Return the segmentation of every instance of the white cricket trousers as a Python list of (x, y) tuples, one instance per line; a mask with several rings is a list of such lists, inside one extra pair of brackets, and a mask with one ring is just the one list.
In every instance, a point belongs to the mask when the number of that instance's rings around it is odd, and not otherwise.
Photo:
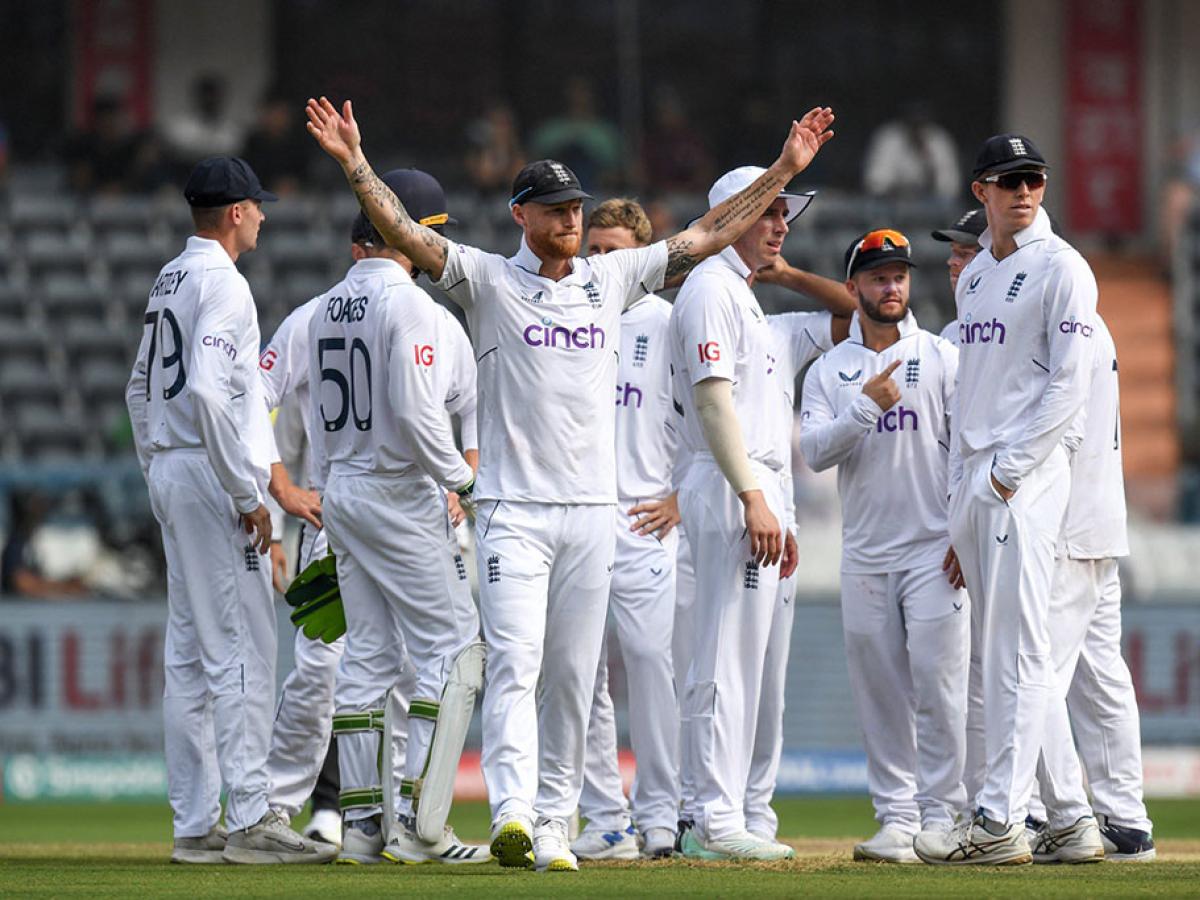
[[(622, 501), (615, 512), (616, 552), (608, 605), (627, 674), (630, 739), (637, 766), (631, 797), (634, 822), (643, 833), (652, 828), (675, 829), (678, 815), (678, 710), (671, 653), (671, 638), (675, 609), (675, 565), (678, 537), (673, 530), (662, 542), (654, 536), (639, 536), (628, 530), (632, 519), (624, 512), (637, 501)], [(591, 830), (611, 831), (625, 828), (629, 817), (617, 764), (617, 736), (608, 681), (607, 657), (601, 652), (588, 731), (580, 811)]]
[[(323, 518), (330, 546), (337, 558), (338, 575), (347, 626), (344, 652), (336, 675), (335, 706), (337, 714), (382, 710), (393, 687), (403, 676), (406, 648), (415, 673), (411, 697), (440, 703), (446, 680), (459, 653), (478, 638), (479, 623), (464, 570), (457, 564), (458, 548), (450, 526), (443, 491), (424, 474), (388, 477), (332, 474), (323, 497)], [(344, 804), (348, 793), (382, 787), (378, 763), (378, 735), (368, 732), (339, 733), (339, 769)], [(405, 779), (415, 782), (424, 770), (434, 725), (429, 719), (409, 719)], [(345, 809), (347, 821), (366, 817), (381, 811), (377, 803)], [(411, 814), (411, 803), (406, 797), (399, 803), (402, 814)]]
[[(1060, 690), (1065, 693), (1065, 716), (1050, 715), (1037, 778), (1043, 805), (1031, 800), (1031, 815), (1049, 822), (1052, 828), (1063, 828), (1094, 809), (1119, 825), (1149, 832), (1153, 829), (1143, 802), (1139, 715), (1131, 677), (1120, 652), (1120, 579), (1117, 559), (1076, 560), (1063, 558), (1058, 561), (1051, 608), (1052, 642)], [(1091, 807), (1085, 806), (1074, 789), (1080, 779), (1080, 760), (1093, 794)], [(1059, 798), (1057, 786), (1064, 783), (1071, 787), (1066, 800)]]
[(680, 818), (690, 822), (695, 820), (696, 814), (694, 807), (695, 788), (692, 779), (693, 768), (688, 762), (690, 743), (690, 704), (688, 700), (688, 674), (691, 664), (693, 644), (693, 617), (695, 594), (695, 570), (690, 540), (682, 523), (676, 529), (680, 536), (676, 560), (676, 594), (675, 617), (672, 638), (672, 657), (679, 708), (679, 742)]
[(783, 743), (783, 718), (785, 710), (786, 677), (795, 607), (794, 602), (796, 581), (794, 572), (789, 577), (780, 579), (763, 668), (762, 686), (749, 775), (744, 802), (744, 811), (747, 831), (774, 840), (778, 827), (778, 818), (770, 804), (775, 790)]
[(275, 683), (276, 631), (269, 562), (249, 541), (230, 496), (223, 490), (202, 448), (156, 452), (150, 462), (148, 482), (152, 509), (161, 527), (168, 577), (168, 615), (164, 654), (164, 728), (169, 797), (173, 812), (174, 835), (178, 838), (203, 836), (219, 821), (221, 783), (227, 789), (226, 824), (231, 831), (249, 828), (267, 812), (269, 788), (267, 764)]
[(508, 816), (570, 818), (578, 807), (582, 785), (587, 726), (605, 626), (607, 601), (614, 562), (613, 504), (576, 505), (484, 500), (477, 509), (476, 545), (483, 633), (487, 648), (486, 684), (482, 705), (482, 765), (494, 822)]
[[(679, 504), (695, 563), (695, 591), (692, 651), (685, 701), (688, 705), (689, 750), (683, 760), (691, 768), (695, 794), (692, 802), (697, 826), (710, 841), (745, 831), (744, 805), (759, 714), (765, 661), (778, 593), (779, 565), (763, 567), (753, 562), (745, 532), (742, 506), (714, 461), (696, 459), (679, 489)], [(768, 506), (782, 524), (784, 518), (781, 474), (755, 466)]]
[(967, 676), (969, 661), (969, 602), (965, 591), (952, 588), (939, 562), (912, 570), (882, 574), (842, 573), (841, 586), (843, 632), (851, 687), (864, 735), (869, 785), (877, 822), (913, 836), (922, 828), (949, 827), (967, 802), (962, 779), (966, 739)]
[(1011, 824), (1024, 821), (1043, 737), (1054, 681), (1049, 628), (1049, 606), (1054, 567), (1054, 551), (1070, 488), (1070, 475), (1064, 450), (1059, 445), (1041, 466), (1029, 473), (1010, 502), (1005, 502), (990, 484), (992, 454), (978, 454), (963, 460), (963, 480), (950, 505), (950, 537), (960, 562), (972, 603), (979, 606), (980, 674), (984, 736), (985, 775), (974, 803), (991, 820)]

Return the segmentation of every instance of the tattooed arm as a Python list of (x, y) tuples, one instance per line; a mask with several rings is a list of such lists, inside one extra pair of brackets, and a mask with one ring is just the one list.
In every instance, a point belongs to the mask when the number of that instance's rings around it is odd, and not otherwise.
[(794, 122), (780, 156), (763, 175), (745, 189), (712, 209), (690, 227), (667, 240), (668, 258), (666, 273), (666, 287), (676, 286), (699, 261), (720, 251), (739, 238), (765, 211), (793, 177), (806, 168), (824, 143), (834, 136), (829, 128), (835, 118), (830, 108), (813, 108), (798, 122)]
[(363, 154), (358, 126), (354, 118), (350, 101), (345, 101), (342, 112), (338, 112), (326, 98), (308, 100), (306, 110), (308, 117), (307, 129), (327, 153), (340, 163), (362, 209), (390, 247), (400, 251), (435, 281), (441, 278), (447, 258), (448, 242), (444, 237), (414, 220), (390, 188), (376, 175)]

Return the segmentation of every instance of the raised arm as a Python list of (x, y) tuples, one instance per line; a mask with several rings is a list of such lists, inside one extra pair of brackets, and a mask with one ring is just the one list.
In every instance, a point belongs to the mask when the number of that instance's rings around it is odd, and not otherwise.
[(448, 243), (445, 238), (413, 219), (391, 189), (376, 175), (362, 152), (360, 132), (349, 100), (345, 101), (340, 114), (326, 97), (319, 100), (309, 99), (306, 110), (308, 116), (307, 129), (322, 148), (341, 165), (362, 209), (388, 245), (402, 252), (419, 268), (427, 272), (434, 281), (441, 279), (448, 252)]
[(834, 133), (828, 129), (835, 118), (832, 110), (826, 107), (812, 109), (798, 122), (794, 121), (779, 158), (752, 184), (712, 209), (694, 224), (667, 240), (668, 258), (666, 273), (666, 287), (677, 286), (691, 269), (702, 260), (719, 252), (739, 238), (763, 213), (792, 179), (809, 165), (822, 145), (832, 138)]

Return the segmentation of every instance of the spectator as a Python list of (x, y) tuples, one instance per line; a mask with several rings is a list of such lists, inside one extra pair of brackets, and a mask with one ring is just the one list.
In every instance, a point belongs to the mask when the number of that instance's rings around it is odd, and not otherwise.
[(192, 87), (194, 107), (166, 120), (162, 128), (164, 138), (176, 163), (189, 169), (196, 161), (213, 156), (236, 156), (241, 154), (245, 136), (245, 127), (230, 115), (226, 107), (226, 88), (224, 80), (219, 76), (210, 74), (197, 78)]
[(154, 141), (130, 128), (122, 101), (114, 95), (99, 95), (94, 99), (89, 127), (75, 134), (68, 142), (65, 154), (68, 167), (68, 182), (75, 191), (111, 194), (150, 187), (156, 175), (157, 151)]
[(470, 123), (467, 130), (468, 149), (463, 163), (470, 182), (481, 194), (503, 193), (510, 190), (512, 182), (526, 161), (520, 141), (514, 114), (510, 106), (494, 100), (477, 119)]
[(880, 125), (869, 139), (864, 162), (864, 186), (872, 195), (890, 197), (934, 197), (954, 200), (959, 194), (963, 183), (957, 149), (949, 132), (931, 119), (923, 107), (911, 105), (900, 118)]
[(620, 137), (613, 124), (600, 117), (596, 110), (594, 87), (589, 80), (576, 76), (568, 80), (566, 87), (566, 114), (546, 121), (538, 127), (531, 141), (533, 155), (560, 161), (574, 172), (582, 184), (611, 187), (620, 175), (622, 152)]
[(260, 108), (257, 123), (247, 140), (244, 155), (263, 180), (272, 186), (273, 191), (281, 196), (297, 193), (308, 171), (309, 157), (309, 143), (296, 137), (302, 120), (297, 111), (302, 107), (298, 102), (293, 104), (280, 95), (269, 95)]
[(1197, 195), (1200, 191), (1200, 133), (1176, 139), (1171, 148), (1169, 175), (1164, 185), (1160, 208), (1160, 227), (1163, 244), (1163, 263), (1165, 271), (1172, 272), (1172, 263), (1181, 235), (1196, 204)]
[(656, 92), (652, 124), (645, 138), (642, 157), (648, 183), (657, 191), (687, 191), (704, 192), (713, 179), (712, 159), (703, 137), (693, 128), (678, 92), (669, 87), (662, 87)]
[(14, 491), (10, 496), (9, 535), (0, 560), (0, 592), (6, 595), (46, 599), (64, 599), (88, 593), (88, 588), (80, 578), (58, 580), (49, 578), (44, 575), (34, 551), (34, 540), (49, 511), (49, 504), (45, 496), (33, 491)]

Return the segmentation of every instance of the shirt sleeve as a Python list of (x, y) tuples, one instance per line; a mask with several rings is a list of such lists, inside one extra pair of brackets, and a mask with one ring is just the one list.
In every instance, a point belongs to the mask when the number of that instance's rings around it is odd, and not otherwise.
[(862, 392), (838, 415), (826, 392), (822, 374), (822, 367), (819, 361), (807, 373), (804, 380), (802, 399), (800, 447), (805, 461), (815, 471), (822, 471), (846, 461), (862, 438), (874, 427), (883, 410), (869, 397)]
[(249, 444), (241, 438), (234, 402), (261, 402), (250, 397), (234, 397), (231, 387), (235, 358), (225, 349), (241, 345), (247, 316), (254, 310), (248, 287), (240, 277), (222, 277), (216, 272), (210, 272), (210, 282), (201, 297), (190, 356), (188, 383), (196, 403), (197, 425), (200, 437), (219, 482), (232, 498), (238, 513), (251, 513), (262, 503)]
[(694, 385), (705, 379), (714, 377), (734, 381), (736, 369), (736, 348), (738, 343), (739, 323), (736, 307), (736, 300), (726, 288), (714, 279), (702, 277), (694, 283), (698, 294), (679, 310), (679, 329), (690, 384)]
[(458, 321), (447, 311), (443, 311), (446, 333), (453, 355), (453, 370), (449, 394), (447, 396), (446, 409), (459, 420), (461, 445), (463, 450), (478, 449), (477, 411), (477, 370), (471, 343)]
[(768, 317), (773, 328), (779, 328), (790, 346), (792, 371), (788, 373), (793, 379), (811, 362), (834, 346), (832, 335), (832, 315), (828, 312), (795, 312), (773, 315)]
[[(465, 486), (472, 480), (472, 472), (455, 445), (449, 417), (445, 407), (453, 365), (453, 350), (443, 317), (431, 300), (406, 304), (403, 322), (394, 316), (390, 321), (389, 390), (393, 407), (397, 412), (397, 428), (407, 438), (420, 468), (446, 489), (455, 490)], [(433, 346), (434, 352), (428, 363), (406, 352), (412, 344)]]
[(647, 294), (661, 290), (664, 284), (668, 255), (665, 241), (660, 241), (646, 247), (632, 248), (621, 250), (591, 258), (588, 262), (595, 268), (602, 269), (622, 287), (619, 293), (622, 310), (627, 308)]
[(469, 312), (478, 298), (480, 288), (496, 281), (503, 274), (499, 270), (503, 268), (504, 258), (481, 250), (477, 248), (448, 241), (447, 257), (442, 278), (433, 283), (462, 309)]
[(957, 475), (951, 468), (955, 461), (954, 450), (954, 439), (956, 420), (956, 410), (955, 406), (959, 353), (958, 348), (945, 339), (937, 339), (936, 345), (942, 361), (942, 399), (944, 414), (946, 441), (944, 445), (948, 453), (947, 494), (951, 493), (951, 484), (956, 485), (961, 478), (961, 455), (956, 459), (960, 469)]
[(1039, 402), (1018, 438), (998, 453), (993, 468), (997, 481), (1015, 491), (1028, 473), (1043, 462), (1060, 442), (1085, 401), (1092, 363), (1092, 335), (1099, 291), (1094, 276), (1083, 257), (1074, 252), (1057, 254), (1047, 277), (1043, 306), (1049, 357), (1048, 364), (1049, 378)]
[(137, 354), (125, 392), (126, 405), (129, 413), (135, 450), (144, 476), (148, 477), (150, 440), (148, 423), (147, 374), (149, 362), (149, 329), (144, 329)]
[(291, 392), (308, 378), (307, 355), (307, 322), (309, 318), (308, 303), (288, 315), (280, 325), (259, 358), (259, 370), (268, 410), (277, 408)]

